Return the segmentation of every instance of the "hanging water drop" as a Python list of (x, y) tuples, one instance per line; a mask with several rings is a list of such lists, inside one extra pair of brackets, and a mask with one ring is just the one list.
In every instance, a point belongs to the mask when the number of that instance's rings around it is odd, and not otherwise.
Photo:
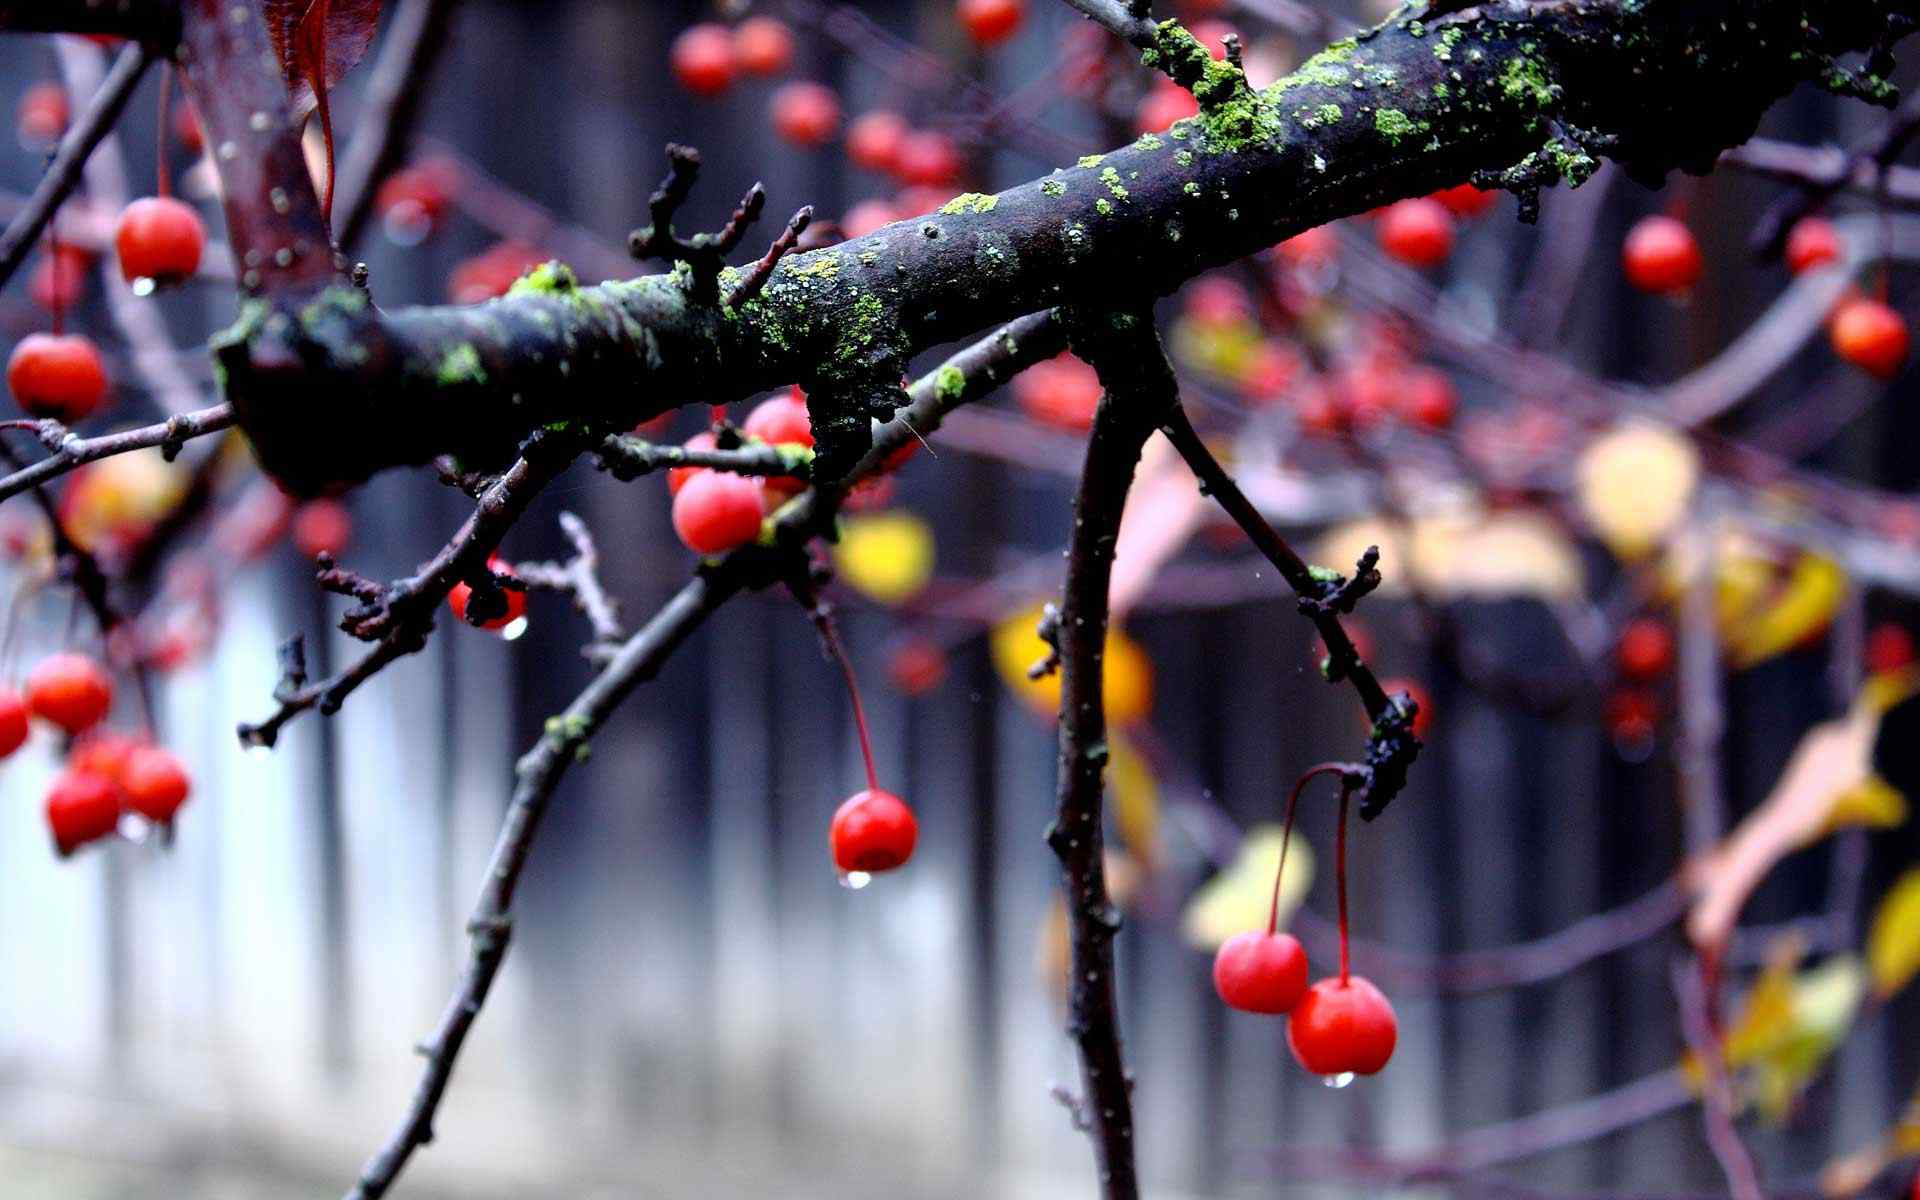
[(1322, 1084), (1330, 1089), (1343, 1089), (1355, 1082), (1356, 1076), (1354, 1072), (1340, 1072), (1322, 1077)]
[(130, 285), (133, 294), (137, 297), (146, 297), (152, 295), (156, 289), (156, 281), (150, 277), (142, 276), (133, 280)]
[(873, 875), (868, 872), (858, 870), (839, 873), (838, 880), (840, 886), (849, 890), (859, 890), (864, 888), (872, 881)]
[(523, 615), (510, 622), (499, 630), (499, 636), (506, 641), (515, 641), (527, 631), (529, 624), (529, 619)]

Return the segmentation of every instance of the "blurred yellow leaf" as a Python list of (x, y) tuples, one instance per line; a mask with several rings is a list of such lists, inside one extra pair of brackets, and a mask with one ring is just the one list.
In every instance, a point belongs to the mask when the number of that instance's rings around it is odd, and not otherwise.
[[(1779, 1121), (1850, 1030), (1864, 993), (1865, 971), (1858, 958), (1843, 954), (1807, 971), (1797, 971), (1804, 946), (1792, 940), (1769, 958), (1768, 964), (1743, 1001), (1739, 1015), (1724, 1040), (1722, 1051), (1727, 1067), (1745, 1081), (1747, 1092), (1764, 1116)], [(1699, 1062), (1690, 1055), (1685, 1062), (1690, 1079), (1699, 1086)]]
[(1854, 786), (1843, 790), (1835, 800), (1821, 833), (1828, 833), (1845, 828), (1861, 827), (1872, 828), (1894, 828), (1904, 823), (1907, 815), (1907, 804), (1903, 794), (1877, 776), (1869, 775)]
[(1823, 556), (1803, 552), (1795, 558), (1782, 583), (1763, 599), (1726, 623), (1723, 630), (1731, 665), (1744, 669), (1798, 646), (1826, 629), (1847, 592), (1847, 577), (1836, 562)]
[[(1211, 951), (1237, 933), (1266, 928), (1271, 906), (1275, 871), (1279, 867), (1283, 832), (1279, 825), (1259, 825), (1247, 830), (1234, 861), (1199, 888), (1187, 903), (1182, 916), (1182, 933), (1194, 946)], [(1289, 843), (1278, 912), (1278, 928), (1286, 928), (1311, 886), (1314, 869), (1313, 855), (1304, 838), (1296, 836)]]
[(1867, 938), (1866, 950), (1875, 996), (1884, 1000), (1903, 988), (1920, 970), (1920, 867), (1904, 872), (1878, 904)]
[(846, 518), (834, 554), (837, 571), (848, 584), (881, 604), (894, 605), (910, 598), (926, 586), (933, 572), (935, 554), (934, 537), (926, 522), (914, 514), (898, 509)]
[(1149, 872), (1157, 865), (1161, 848), (1160, 825), (1161, 808), (1159, 783), (1146, 760), (1123, 735), (1110, 738), (1108, 786), (1117, 828), (1128, 851)]
[[(1027, 678), (1028, 668), (1045, 657), (1049, 648), (1036, 631), (1042, 608), (1037, 604), (1001, 621), (992, 632), (990, 643), (995, 668), (1008, 688), (1040, 716), (1057, 717), (1061, 684), (1057, 670), (1036, 680)], [(1152, 666), (1144, 651), (1118, 628), (1109, 627), (1103, 675), (1107, 719), (1113, 726), (1125, 726), (1143, 720), (1150, 710), (1152, 695)]]
[(1690, 504), (1699, 474), (1698, 454), (1689, 439), (1671, 429), (1643, 422), (1626, 423), (1591, 442), (1581, 454), (1577, 467), (1577, 498), (1580, 509), (1597, 536), (1621, 559), (1639, 559), (1655, 549), (1678, 524)]

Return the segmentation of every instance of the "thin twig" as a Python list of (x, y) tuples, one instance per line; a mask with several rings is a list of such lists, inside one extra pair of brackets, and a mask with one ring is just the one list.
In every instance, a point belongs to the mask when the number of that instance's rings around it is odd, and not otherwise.
[(1153, 21), (1144, 13), (1145, 5), (1129, 0), (1063, 0), (1067, 5), (1123, 40), (1140, 49), (1151, 49), (1157, 45), (1157, 30)]
[(598, 549), (584, 521), (571, 512), (562, 512), (557, 520), (575, 549), (575, 556), (566, 562), (531, 562), (514, 564), (513, 574), (530, 588), (542, 588), (563, 593), (571, 597), (576, 607), (588, 620), (595, 638), (584, 651), (592, 659), (605, 648), (625, 637), (619, 621), (617, 601), (607, 594), (598, 574), (600, 561)]
[(1715, 1031), (1708, 968), (1700, 959), (1675, 963), (1672, 983), (1679, 1003), (1683, 1034), (1704, 1075), (1703, 1108), (1707, 1139), (1735, 1200), (1763, 1200), (1764, 1194), (1754, 1161), (1734, 1126), (1734, 1100), (1721, 1038)]
[(748, 273), (727, 297), (727, 307), (738, 308), (754, 298), (764, 287), (781, 258), (792, 251), (812, 220), (814, 209), (810, 206), (804, 206), (795, 212), (782, 232), (773, 242), (764, 256), (753, 264)]
[(139, 449), (161, 446), (164, 455), (171, 459), (185, 441), (230, 428), (234, 420), (232, 409), (226, 403), (180, 415), (159, 423), (91, 438), (81, 438), (56, 419), (0, 422), (0, 429), (29, 429), (52, 454), (0, 479), (0, 501), (47, 482), (86, 463)]
[(79, 182), (82, 169), (97, 143), (110, 132), (154, 57), (146, 45), (136, 42), (122, 50), (104, 83), (62, 139), (46, 171), (24, 208), (0, 235), (0, 286), (9, 280), (30, 251), (59, 207)]

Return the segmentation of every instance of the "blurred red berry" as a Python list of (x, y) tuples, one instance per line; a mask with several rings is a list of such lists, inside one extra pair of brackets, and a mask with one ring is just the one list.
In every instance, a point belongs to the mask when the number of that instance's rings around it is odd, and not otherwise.
[(85, 282), (95, 257), (86, 249), (61, 242), (54, 252), (40, 256), (30, 279), (29, 292), (36, 305), (51, 313), (69, 311), (81, 298), (85, 289)]
[(747, 18), (734, 29), (732, 37), (732, 52), (739, 69), (743, 74), (767, 77), (783, 73), (791, 64), (795, 49), (795, 40), (792, 32), (784, 22), (774, 17), (760, 15)]
[(26, 700), (19, 690), (6, 686), (0, 686), (0, 760), (9, 757), (25, 743), (30, 732), (29, 711)]
[(936, 689), (947, 677), (949, 666), (947, 654), (938, 643), (923, 637), (909, 637), (898, 643), (889, 653), (886, 666), (888, 678), (895, 688), (907, 696), (922, 696)]
[(997, 45), (1014, 35), (1023, 23), (1026, 12), (1026, 0), (957, 0), (956, 15), (969, 37), (979, 46), (988, 47)]
[(1829, 333), (1834, 352), (1841, 358), (1882, 380), (1888, 380), (1897, 375), (1907, 360), (1910, 347), (1910, 333), (1904, 317), (1883, 302), (1866, 297), (1857, 297), (1843, 301), (1830, 318)]
[(1651, 294), (1672, 294), (1686, 292), (1701, 278), (1705, 261), (1696, 239), (1686, 225), (1671, 216), (1655, 215), (1643, 219), (1630, 230), (1623, 246), (1623, 264), (1627, 277), (1634, 287)]
[(1470, 219), (1482, 216), (1493, 210), (1500, 196), (1497, 191), (1485, 191), (1470, 183), (1463, 183), (1431, 194), (1432, 198), (1442, 204), (1455, 216), (1461, 219)]
[(909, 133), (901, 142), (895, 161), (896, 176), (904, 183), (932, 187), (951, 186), (957, 184), (964, 170), (964, 163), (960, 152), (953, 139), (944, 133), (922, 130)]
[(670, 52), (671, 69), (683, 88), (696, 96), (711, 97), (724, 93), (732, 84), (736, 68), (733, 36), (727, 28), (718, 24), (704, 23), (688, 27), (673, 42)]
[(98, 409), (106, 395), (108, 384), (100, 354), (88, 337), (34, 333), (21, 340), (10, 353), (7, 370), (8, 387), (22, 410), (35, 417), (52, 418), (70, 424), (83, 419)]
[(848, 158), (857, 166), (873, 172), (886, 173), (896, 172), (903, 144), (910, 131), (904, 119), (893, 111), (878, 109), (863, 114), (850, 123), (846, 131), (845, 145)]
[[(688, 479), (709, 469), (704, 467), (693, 466), (671, 467), (667, 474), (667, 483), (670, 497), (677, 495)], [(716, 449), (717, 441), (715, 434), (710, 430), (703, 430), (690, 437), (683, 445), (683, 449), (704, 451)]]
[(70, 771), (57, 778), (47, 794), (45, 805), (46, 818), (58, 852), (63, 856), (70, 855), (82, 845), (112, 834), (117, 827), (121, 808), (121, 791), (115, 783), (98, 775)]
[(70, 735), (77, 735), (93, 727), (105, 717), (111, 706), (113, 694), (112, 682), (104, 668), (92, 658), (78, 653), (62, 652), (50, 656), (37, 663), (27, 676), (25, 691), (28, 706), (34, 715), (57, 726)]
[(16, 129), (22, 143), (32, 149), (41, 149), (52, 145), (64, 134), (71, 120), (71, 105), (64, 87), (50, 79), (31, 84), (22, 94), (16, 111)]
[(1138, 133), (1163, 132), (1179, 121), (1197, 116), (1199, 112), (1198, 101), (1186, 89), (1167, 80), (1159, 80), (1140, 101), (1135, 111), (1135, 125)]
[(1401, 373), (1400, 414), (1409, 423), (1433, 431), (1443, 430), (1451, 426), (1457, 411), (1457, 395), (1450, 377), (1438, 368), (1417, 365)]
[(1649, 683), (1665, 677), (1673, 667), (1675, 652), (1674, 638), (1667, 624), (1655, 618), (1643, 617), (1630, 622), (1621, 633), (1615, 648), (1616, 663), (1622, 677), (1637, 683)]
[(1914, 638), (1906, 627), (1894, 622), (1884, 622), (1875, 626), (1866, 638), (1863, 657), (1869, 673), (1884, 674), (1900, 670), (1912, 664), (1916, 655)]
[(1415, 198), (1399, 201), (1387, 207), (1380, 215), (1377, 230), (1378, 242), (1387, 254), (1412, 266), (1430, 268), (1442, 263), (1450, 256), (1454, 242), (1454, 219), (1445, 206), (1429, 198)]
[(160, 747), (141, 746), (132, 750), (121, 769), (120, 782), (127, 806), (153, 822), (163, 823), (170, 821), (189, 796), (192, 782), (184, 766), (174, 754)]
[(701, 555), (721, 554), (758, 539), (764, 513), (762, 492), (759, 481), (730, 472), (708, 470), (688, 478), (672, 500), (672, 524), (684, 545)]
[(1064, 353), (1055, 358), (1037, 363), (1016, 377), (1012, 386), (1015, 400), (1029, 417), (1039, 423), (1077, 433), (1089, 430), (1103, 390), (1094, 368), (1072, 355)]
[(1818, 216), (1808, 216), (1796, 222), (1789, 234), (1785, 247), (1784, 257), (1790, 273), (1797, 275), (1839, 261), (1842, 251), (1842, 245), (1837, 231), (1830, 221)]
[(774, 129), (784, 140), (804, 148), (817, 148), (832, 140), (839, 127), (841, 116), (839, 101), (832, 90), (817, 82), (797, 81), (782, 86), (771, 99), (771, 118)]
[(305, 558), (316, 558), (322, 553), (337, 558), (343, 553), (351, 539), (353, 524), (351, 513), (344, 504), (336, 500), (322, 499), (303, 503), (296, 511), (292, 520), (291, 537), (296, 548)]

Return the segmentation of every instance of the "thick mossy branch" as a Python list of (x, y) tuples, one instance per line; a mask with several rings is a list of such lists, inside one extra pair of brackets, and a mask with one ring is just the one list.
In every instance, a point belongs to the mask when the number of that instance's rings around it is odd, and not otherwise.
[[(1911, 21), (1920, 0), (1763, 0), (1503, 0), (1425, 21), (1416, 7), (1361, 37), (1334, 44), (1264, 91), (1249, 90), (1228, 65), (1188, 62), (1182, 38), (1165, 27), (1159, 52), (1207, 93), (1200, 116), (995, 196), (964, 195), (934, 214), (889, 226), (864, 238), (783, 259), (758, 295), (733, 309), (692, 303), (687, 272), (582, 288), (561, 270), (540, 271), (504, 299), (476, 307), (375, 311), (347, 290), (286, 289), (245, 314), (218, 349), (228, 395), (268, 469), (302, 492), (352, 483), (380, 469), (454, 453), (470, 466), (505, 463), (530, 429), (564, 421), (611, 433), (670, 407), (728, 401), (796, 380), (811, 392), (826, 478), (859, 456), (869, 420), (891, 410), (909, 356), (1023, 312), (1115, 295), (1152, 295), (1309, 227), (1477, 176), (1527, 191), (1565, 178), (1578, 182), (1604, 154), (1643, 178), (1711, 166), (1719, 152), (1747, 138), (1770, 103), (1801, 81), (1834, 83), (1837, 56), (1876, 47)], [(717, 282), (729, 291), (742, 276), (730, 267)]]

